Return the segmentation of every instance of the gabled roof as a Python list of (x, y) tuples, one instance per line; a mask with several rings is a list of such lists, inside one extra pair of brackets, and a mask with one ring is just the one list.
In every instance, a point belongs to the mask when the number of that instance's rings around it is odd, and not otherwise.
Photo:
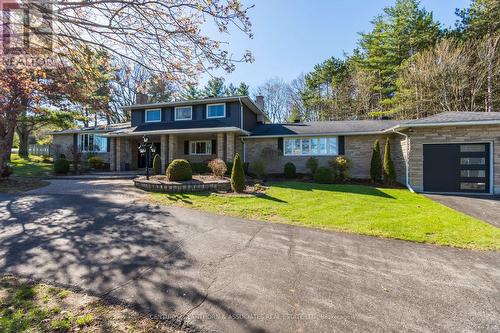
[(105, 133), (122, 129), (126, 128), (130, 128), (131, 124), (130, 122), (123, 122), (125, 123), (104, 124), (102, 125), (92, 126), (81, 128), (74, 128), (57, 131), (53, 131), (47, 133), (49, 134), (70, 134), (86, 132), (100, 132)]
[(322, 121), (295, 123), (275, 124), (260, 124), (251, 131), (251, 137), (281, 136), (304, 135), (325, 135), (330, 134), (334, 135), (351, 134), (374, 134), (381, 133), (399, 124), (399, 121), (387, 120), (354, 120), (350, 121)]

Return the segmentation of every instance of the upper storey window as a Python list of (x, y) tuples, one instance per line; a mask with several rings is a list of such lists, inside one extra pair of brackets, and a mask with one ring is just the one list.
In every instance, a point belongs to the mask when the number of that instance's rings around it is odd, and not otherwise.
[(192, 107), (190, 106), (183, 106), (181, 107), (176, 107), (175, 110), (175, 119), (176, 121), (185, 120), (192, 120)]
[(146, 110), (146, 114), (145, 118), (146, 122), (161, 122), (161, 110), (159, 109), (149, 109), (151, 110)]
[(207, 119), (210, 118), (224, 118), (226, 115), (226, 107), (225, 103), (220, 103), (222, 104), (211, 104), (207, 105)]

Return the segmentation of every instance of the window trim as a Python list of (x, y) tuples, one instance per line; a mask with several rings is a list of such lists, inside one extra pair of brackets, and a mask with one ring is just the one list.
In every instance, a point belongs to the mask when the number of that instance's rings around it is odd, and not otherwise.
[[(200, 156), (205, 155), (212, 155), (212, 141), (210, 140), (192, 140), (194, 141), (189, 141), (189, 155)], [(201, 153), (196, 153), (192, 151), (192, 146), (194, 143), (195, 147), (197, 143), (205, 143), (206, 145), (206, 151), (208, 151), (209, 152)]]
[[(286, 156), (296, 157), (307, 156), (316, 156), (320, 157), (329, 156), (339, 156), (339, 141), (338, 136), (295, 136), (293, 137), (285, 137), (283, 140), (283, 155)], [(328, 139), (326, 142), (326, 147), (327, 153), (325, 154), (314, 153), (302, 154), (303, 149), (302, 148), (302, 140), (307, 139), (311, 140), (312, 139), (319, 139), (317, 140), (326, 139), (331, 138), (336, 138), (336, 154), (329, 153), (328, 144)], [(296, 140), (300, 140), (300, 148), (301, 154), (294, 154), (292, 146), (292, 153), (286, 153), (286, 141), (294, 141)], [(310, 143), (309, 147), (310, 151), (312, 146)], [(318, 152), (319, 150), (319, 145), (318, 146)], [(318, 143), (319, 144), (319, 140)]]
[[(174, 108), (174, 121), (187, 121), (192, 120), (193, 113), (192, 110), (192, 106), (178, 106)], [(180, 109), (186, 109), (184, 108), (189, 108), (190, 110), (190, 118), (186, 118), (180, 119), (177, 118), (177, 110)]]
[[(216, 103), (212, 104), (207, 104), (206, 107), (206, 117), (207, 119), (222, 118), (226, 118), (226, 103)], [(225, 108), (223, 108), (224, 112), (223, 116), (209, 116), (209, 107), (212, 106), (218, 106), (221, 105)]]
[[(155, 109), (146, 109), (145, 112), (145, 122), (148, 123), (152, 123), (161, 122), (162, 120), (162, 110), (159, 108)], [(160, 113), (160, 119), (158, 120), (148, 120), (148, 113), (154, 111), (159, 111)]]
[[(109, 138), (105, 136), (99, 135), (99, 133), (79, 133), (77, 137), (77, 144), (78, 152), (85, 153), (105, 154), (108, 153), (107, 148)], [(84, 150), (85, 143), (84, 142), (85, 140), (84, 138), (86, 135), (87, 139), (87, 146), (90, 146), (90, 135), (94, 136), (93, 137), (92, 142), (93, 147), (95, 147), (95, 137), (101, 137), (101, 139), (106, 139), (106, 143), (103, 147), (104, 150)]]

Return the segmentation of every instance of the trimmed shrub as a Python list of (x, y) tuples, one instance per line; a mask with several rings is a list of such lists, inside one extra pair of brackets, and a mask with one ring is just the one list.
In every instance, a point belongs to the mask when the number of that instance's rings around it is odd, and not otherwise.
[(207, 163), (201, 162), (194, 162), (196, 163), (191, 163), (192, 171), (195, 174), (201, 174), (208, 173), (210, 172), (210, 168), (208, 167)]
[(372, 151), (372, 156), (371, 160), (370, 173), (371, 180), (374, 182), (380, 182), (382, 177), (382, 166), (380, 149), (380, 145), (378, 140), (375, 140)]
[(351, 165), (351, 161), (347, 158), (343, 156), (338, 156), (333, 159), (329, 161), (329, 163), (333, 171), (334, 176), (338, 179), (340, 180), (344, 180), (348, 178), (349, 178), (348, 171)]
[(310, 170), (312, 175), (314, 175), (316, 172), (318, 168), (318, 160), (315, 158), (314, 157), (310, 157), (307, 161), (306, 163), (306, 167)]
[(265, 166), (263, 161), (259, 160), (253, 162), (251, 167), (252, 171), (257, 177), (257, 178), (264, 179), (266, 178), (266, 171)]
[(54, 162), (54, 172), (57, 174), (66, 174), (69, 172), (70, 168), (70, 164), (68, 160), (61, 158)]
[(391, 148), (390, 139), (388, 138), (387, 137), (384, 153), (383, 175), (384, 182), (387, 184), (392, 185), (396, 183), (396, 173), (394, 164), (391, 158)]
[(166, 171), (166, 176), (169, 181), (177, 181), (192, 180), (192, 170), (191, 166), (187, 160), (183, 159), (174, 159), (169, 165)]
[(223, 178), (227, 170), (227, 168), (226, 164), (223, 160), (219, 159), (213, 159), (215, 160), (211, 160), (208, 164), (208, 168), (212, 171), (212, 174), (216, 177)]
[(244, 191), (245, 189), (245, 176), (242, 161), (241, 163), (240, 155), (237, 153), (235, 156), (233, 167), (231, 175), (231, 186), (234, 192), (238, 192), (239, 193)]
[(284, 176), (287, 178), (295, 178), (296, 176), (296, 169), (295, 165), (291, 162), (289, 162), (284, 165)]
[(314, 180), (319, 183), (332, 183), (334, 179), (333, 176), (332, 171), (330, 168), (324, 167), (319, 167), (316, 171), (313, 177), (314, 177)]
[(101, 157), (97, 156), (91, 156), (93, 157), (89, 157), (87, 161), (91, 169), (103, 169), (104, 165), (104, 161)]
[(155, 154), (154, 158), (153, 159), (153, 172), (155, 175), (159, 175), (162, 174), (161, 167), (161, 158), (159, 154)]
[(13, 171), (11, 166), (8, 164), (6, 164), (4, 168), (0, 170), (0, 178), (7, 178), (11, 175)]

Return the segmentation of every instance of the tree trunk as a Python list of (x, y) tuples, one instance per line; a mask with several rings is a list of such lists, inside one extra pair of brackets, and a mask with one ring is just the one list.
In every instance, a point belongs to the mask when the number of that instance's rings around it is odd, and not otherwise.
[(7, 124), (5, 131), (0, 131), (0, 178), (7, 176), (6, 171), (7, 167), (7, 163), (10, 162), (10, 158), (13, 142), (15, 124)]
[(29, 156), (29, 139), (30, 131), (23, 125), (21, 125), (16, 128), (16, 131), (19, 137), (19, 156), (23, 158), (28, 158)]

